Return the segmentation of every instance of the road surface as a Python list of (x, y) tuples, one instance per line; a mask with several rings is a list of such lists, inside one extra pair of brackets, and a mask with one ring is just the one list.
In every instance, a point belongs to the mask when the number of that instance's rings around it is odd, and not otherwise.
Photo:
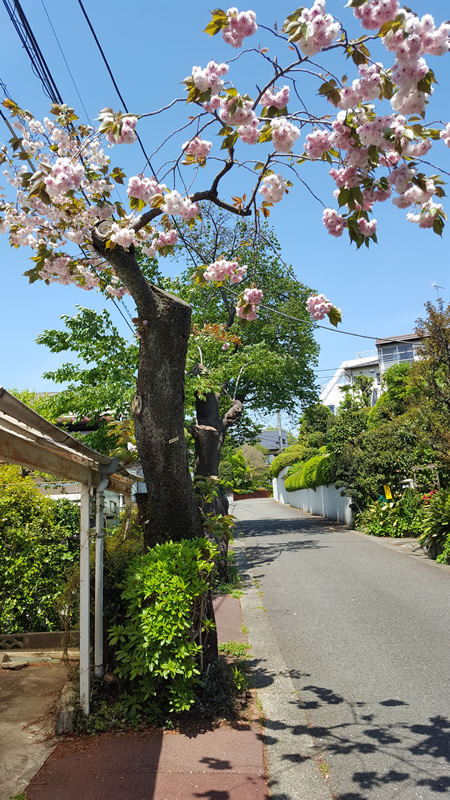
[(243, 598), (244, 618), (249, 627), (254, 669), (267, 719), (268, 763), (274, 798), (281, 800), (417, 800), (437, 800), (450, 791), (450, 569), (413, 554), (396, 540), (387, 543), (268, 500), (235, 502), (232, 511), (244, 536), (236, 536), (236, 550), (241, 563), (245, 552), (250, 593)]

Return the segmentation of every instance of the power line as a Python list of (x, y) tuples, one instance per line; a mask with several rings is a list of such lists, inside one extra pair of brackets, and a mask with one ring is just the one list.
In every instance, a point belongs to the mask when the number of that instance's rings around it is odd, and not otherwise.
[(89, 115), (84, 104), (76, 83), (68, 63), (61, 45), (52, 22), (45, 5), (44, 0), (41, 0), (42, 5), (55, 38), (67, 69), (82, 107), (86, 116), (87, 121), (90, 123)]
[[(271, 312), (283, 317), (301, 324), (323, 329), (328, 331), (351, 336), (367, 339), (375, 340), (381, 337), (368, 336), (356, 333), (346, 331), (335, 328), (331, 328), (315, 323), (311, 319), (311, 321), (298, 318), (280, 311), (272, 307), (262, 303), (257, 304), (262, 308), (264, 308)], [(238, 298), (239, 293), (226, 286), (226, 290)]]
[(42, 84), (44, 92), (53, 103), (63, 104), (63, 101), (49, 68), (36, 40), (19, 0), (14, 0), (14, 4), (9, 0), (2, 0), (12, 23), (30, 59), (33, 71), (40, 80)]
[[(82, 0), (78, 0), (79, 5), (92, 34), (103, 60), (114, 87), (126, 113), (130, 113), (123, 97), (120, 91), (108, 61), (99, 41), (89, 17), (84, 7)], [(147, 154), (139, 134), (137, 132), (137, 138), (142, 151), (148, 165), (152, 173), (156, 175), (148, 155)]]

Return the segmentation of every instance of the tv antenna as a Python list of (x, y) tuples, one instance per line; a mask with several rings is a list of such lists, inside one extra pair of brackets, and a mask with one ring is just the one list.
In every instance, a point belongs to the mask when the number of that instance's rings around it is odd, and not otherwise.
[(431, 285), (432, 288), (436, 290), (438, 299), (439, 299), (439, 289), (445, 289), (445, 287), (441, 286), (435, 282), (434, 281)]

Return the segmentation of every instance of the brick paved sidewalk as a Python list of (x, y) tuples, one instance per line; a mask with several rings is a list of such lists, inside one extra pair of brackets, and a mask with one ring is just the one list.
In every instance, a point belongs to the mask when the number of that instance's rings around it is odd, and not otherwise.
[[(27, 800), (193, 800), (200, 797), (209, 800), (268, 800), (268, 794), (265, 777), (262, 732), (258, 723), (247, 724), (243, 722), (194, 733), (165, 732), (160, 730), (143, 734), (131, 733), (105, 734), (90, 738), (70, 738), (60, 744), (31, 782), (27, 790)], [(216, 598), (215, 604), (217, 628), (220, 641), (244, 641), (239, 601), (227, 596)]]

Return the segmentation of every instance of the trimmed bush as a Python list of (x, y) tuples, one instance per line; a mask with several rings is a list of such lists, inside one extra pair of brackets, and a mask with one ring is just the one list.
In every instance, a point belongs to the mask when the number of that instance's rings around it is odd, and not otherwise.
[(316, 475), (316, 486), (326, 485), (330, 484), (334, 482), (335, 474), (334, 464), (332, 456), (329, 453), (327, 456), (321, 459), (317, 466)]
[(116, 672), (122, 684), (121, 701), (128, 717), (134, 719), (143, 717), (153, 722), (168, 712), (180, 712), (189, 709), (195, 701), (194, 688), (201, 670), (202, 646), (211, 623), (207, 618), (207, 599), (217, 547), (203, 538), (161, 544), (132, 560), (127, 571), (122, 596), (125, 608), (123, 624), (113, 625), (109, 631), (109, 641), (115, 648)]
[(298, 462), (303, 462), (310, 458), (317, 453), (317, 449), (298, 444), (295, 444), (287, 448), (274, 459), (270, 466), (270, 475), (273, 479), (277, 477), (283, 468), (290, 466)]
[(311, 488), (315, 489), (320, 484), (317, 476), (318, 468), (322, 461), (329, 460), (329, 454), (319, 454), (314, 456), (304, 463), (297, 472), (295, 472), (287, 477), (285, 483), (285, 487), (287, 491), (293, 491), (303, 489)]

